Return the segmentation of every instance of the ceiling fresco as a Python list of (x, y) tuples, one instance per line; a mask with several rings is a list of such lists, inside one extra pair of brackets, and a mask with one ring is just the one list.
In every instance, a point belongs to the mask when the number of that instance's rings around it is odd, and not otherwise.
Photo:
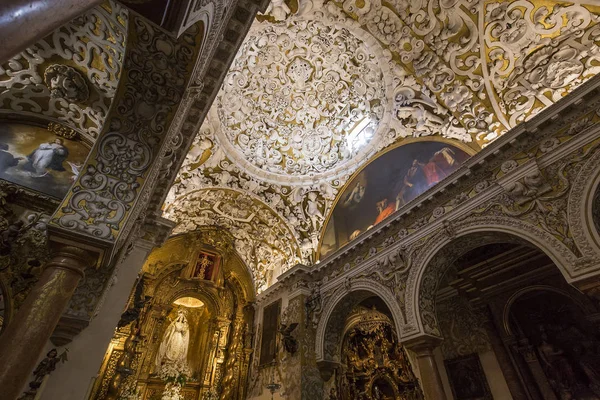
[(47, 37), (0, 66), (0, 118), (6, 117), (33, 118), (60, 122), (76, 131), (89, 143), (93, 143), (101, 130), (117, 88), (122, 69), (127, 34), (128, 12), (126, 8), (113, 1), (107, 1), (60, 28)]
[(272, 2), (267, 17), (257, 18), (233, 64), (165, 203), (172, 218), (183, 223), (182, 210), (192, 214), (203, 209), (191, 201), (181, 202), (188, 194), (217, 187), (247, 194), (257, 207), (267, 207), (283, 221), (298, 247), (301, 262), (314, 263), (325, 222), (340, 191), (358, 169), (374, 158), (374, 154), (405, 140), (418, 141), (430, 138), (478, 150), (561, 98), (598, 72), (600, 66), (599, 21), (600, 3), (536, 1), (400, 0), (385, 3), (379, 0), (317, 1), (303, 0), (298, 5)]

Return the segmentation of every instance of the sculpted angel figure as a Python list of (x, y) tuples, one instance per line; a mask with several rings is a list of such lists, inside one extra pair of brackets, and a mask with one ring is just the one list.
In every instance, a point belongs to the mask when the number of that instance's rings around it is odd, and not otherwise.
[(165, 333), (158, 352), (156, 360), (156, 365), (157, 371), (160, 371), (162, 365), (169, 363), (187, 365), (187, 356), (189, 344), (189, 326), (184, 310), (178, 310), (178, 316), (170, 324)]
[(306, 213), (311, 221), (312, 225), (314, 231), (317, 231), (319, 225), (325, 218), (319, 208), (322, 203), (318, 201), (316, 192), (308, 192), (308, 199), (306, 207)]
[(284, 0), (272, 0), (267, 9), (265, 13), (267, 15), (271, 15), (277, 21), (282, 21), (286, 19), (287, 15), (291, 13), (291, 10), (285, 2)]

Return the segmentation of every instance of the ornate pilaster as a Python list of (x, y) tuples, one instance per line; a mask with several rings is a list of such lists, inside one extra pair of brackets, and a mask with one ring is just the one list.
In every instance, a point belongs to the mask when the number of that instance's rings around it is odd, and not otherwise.
[(523, 358), (530, 371), (533, 378), (538, 387), (543, 399), (548, 400), (558, 400), (554, 392), (548, 382), (548, 380), (541, 365), (536, 352), (534, 346), (530, 345), (527, 340), (523, 340), (516, 348)]
[(95, 256), (87, 250), (67, 245), (55, 245), (50, 259), (36, 284), (22, 305), (16, 317), (0, 338), (0, 386), (2, 390), (2, 398), (8, 400), (14, 400), (25, 383), (39, 356), (51, 335), (79, 282), (84, 276), (84, 269), (95, 264)]
[(221, 393), (223, 387), (222, 386), (224, 370), (224, 363), (226, 358), (228, 342), (228, 335), (231, 321), (225, 318), (217, 318), (217, 324), (219, 335), (214, 364), (214, 369), (212, 387), (217, 393)]
[(221, 399), (226, 400), (232, 398), (239, 398), (237, 391), (239, 387), (239, 382), (240, 362), (242, 361), (241, 354), (243, 347), (243, 335), (244, 323), (243, 319), (238, 317), (233, 324), (233, 333), (225, 366), (224, 370), (225, 374), (223, 378), (222, 385), (223, 390), (221, 394)]
[(434, 351), (439, 345), (442, 339), (428, 335), (414, 338), (404, 342), (403, 345), (408, 349), (415, 352), (420, 373), (422, 389), (427, 400), (446, 400), (446, 396), (437, 364), (434, 355)]
[(518, 373), (515, 368), (498, 332), (491, 313), (489, 309), (482, 309), (482, 314), (486, 317), (483, 322), (488, 338), (507, 384), (507, 385), (514, 400), (526, 400), (528, 397), (524, 390)]
[[(282, 365), (285, 392), (281, 393), (285, 398), (294, 399), (314, 399), (323, 397), (323, 381), (316, 362), (315, 343), (316, 334), (313, 325), (306, 323), (306, 300), (310, 292), (303, 280), (293, 285), (294, 289), (290, 294), (289, 302), (282, 315), (282, 323), (288, 327), (296, 323), (298, 324), (287, 339), (280, 336), (279, 355)], [(286, 339), (289, 347), (289, 341), (295, 341), (297, 350), (293, 353), (289, 352), (285, 344)]]

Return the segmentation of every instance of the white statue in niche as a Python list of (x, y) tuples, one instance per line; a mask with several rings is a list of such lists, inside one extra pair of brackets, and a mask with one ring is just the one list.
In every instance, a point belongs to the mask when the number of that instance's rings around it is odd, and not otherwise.
[(171, 323), (164, 334), (162, 342), (159, 348), (156, 360), (156, 368), (157, 372), (160, 372), (161, 368), (166, 364), (176, 365), (185, 367), (187, 364), (187, 356), (189, 344), (189, 325), (184, 310), (178, 310), (178, 316)]

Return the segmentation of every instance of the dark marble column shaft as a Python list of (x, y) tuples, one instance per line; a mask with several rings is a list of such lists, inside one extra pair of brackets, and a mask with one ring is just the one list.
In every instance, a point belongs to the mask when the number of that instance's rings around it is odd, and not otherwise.
[(3, 400), (15, 400), (19, 395), (21, 390), (29, 378), (45, 346), (84, 273), (84, 269), (92, 265), (94, 259), (89, 252), (73, 246), (63, 246), (55, 250), (36, 284), (27, 297), (14, 318), (0, 337), (0, 386)]

